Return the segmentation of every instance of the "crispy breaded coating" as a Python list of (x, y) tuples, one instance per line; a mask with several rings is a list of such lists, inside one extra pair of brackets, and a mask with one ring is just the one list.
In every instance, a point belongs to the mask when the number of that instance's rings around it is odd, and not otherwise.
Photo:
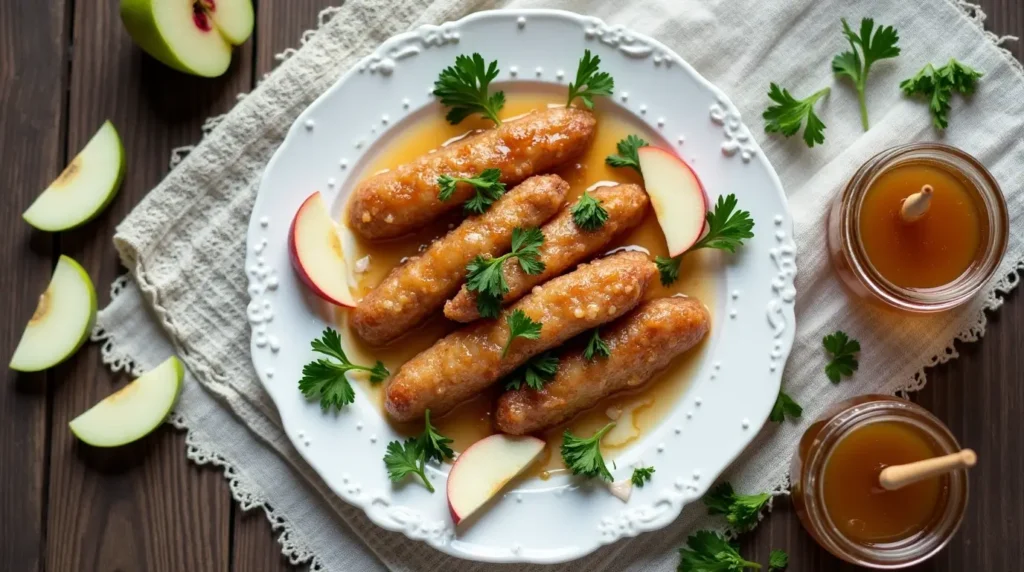
[[(600, 188), (592, 192), (590, 196), (599, 201), (608, 214), (608, 218), (602, 227), (593, 231), (584, 231), (574, 223), (571, 211), (573, 205), (566, 205), (559, 214), (541, 228), (544, 238), (540, 259), (545, 265), (544, 272), (534, 275), (526, 274), (515, 260), (508, 260), (503, 263), (503, 273), (509, 288), (503, 299), (505, 305), (513, 303), (525, 294), (534, 286), (562, 273), (567, 269), (597, 253), (616, 237), (639, 224), (642, 220), (649, 202), (646, 192), (638, 185), (624, 184), (613, 187)], [(444, 313), (449, 319), (460, 322), (470, 322), (480, 317), (477, 307), (476, 292), (470, 292), (464, 284), (458, 294), (445, 304)]]
[(504, 433), (519, 435), (540, 431), (556, 426), (598, 403), (602, 398), (620, 391), (637, 388), (647, 382), (673, 359), (694, 346), (703, 339), (710, 327), (709, 314), (703, 303), (693, 298), (671, 297), (649, 301), (601, 330), (601, 336), (610, 349), (610, 356), (585, 360), (582, 347), (561, 355), (556, 376), (540, 390), (525, 388), (504, 393), (498, 400), (495, 416), (496, 426)]
[[(503, 311), (497, 320), (479, 320), (445, 337), (404, 364), (389, 382), (386, 391), (385, 407), (391, 417), (399, 421), (409, 421), (422, 417), (427, 408), (439, 416), (483, 390), (535, 355), (558, 345), (582, 332), (614, 319), (632, 309), (642, 298), (644, 292), (657, 273), (655, 265), (641, 252), (622, 252), (582, 265), (574, 271), (552, 280)], [(533, 320), (542, 323), (539, 339), (516, 338), (503, 359), (502, 352), (510, 334), (505, 318), (518, 309)]]
[(572, 108), (552, 108), (534, 112), (490, 130), (463, 139), (394, 169), (373, 176), (359, 183), (352, 193), (347, 214), (349, 228), (366, 239), (380, 239), (396, 237), (415, 231), (447, 212), (459, 208), (476, 192), (469, 184), (459, 184), (451, 197), (444, 202), (439, 199), (438, 179), (442, 174), (458, 178), (476, 177), (488, 168), (501, 169), (501, 182), (509, 186), (515, 185), (536, 174), (545, 172), (580, 156), (592, 141), (596, 128), (596, 120), (590, 111)]
[(555, 214), (564, 201), (569, 185), (557, 175), (534, 176), (505, 194), (481, 215), (469, 218), (442, 238), (434, 242), (419, 256), (413, 257), (391, 271), (380, 284), (362, 299), (351, 314), (351, 323), (357, 334), (370, 344), (381, 345), (398, 337), (434, 313), (457, 291), (467, 274), (466, 266), (477, 255), (497, 256), (509, 250), (513, 228), (535, 228)]

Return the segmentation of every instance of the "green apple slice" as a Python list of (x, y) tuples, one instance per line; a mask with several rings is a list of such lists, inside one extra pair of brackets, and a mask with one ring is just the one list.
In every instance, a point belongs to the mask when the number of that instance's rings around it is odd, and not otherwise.
[(63, 231), (87, 222), (96, 216), (109, 204), (116, 194), (123, 178), (125, 169), (125, 157), (124, 148), (116, 130), (111, 122), (107, 120), (87, 144), (58, 177), (33, 203), (23, 214), (23, 218), (35, 228), (46, 231)]
[(69, 423), (70, 430), (82, 441), (96, 447), (115, 447), (136, 441), (156, 429), (168, 416), (181, 390), (184, 371), (181, 361), (172, 356), (157, 367), (133, 381), (120, 390), (104, 399)]
[(253, 32), (254, 16), (251, 0), (121, 0), (120, 9), (123, 23), (134, 41), (145, 51), (164, 64), (183, 72), (206, 77), (221, 76), (230, 66), (232, 46), (244, 43)]
[(95, 290), (87, 273), (79, 264), (69, 257), (61, 256), (46, 291), (40, 296), (38, 305), (26, 328), (8, 366), (17, 371), (30, 372), (43, 370), (62, 362), (75, 352), (88, 338), (96, 315), (97, 301)]

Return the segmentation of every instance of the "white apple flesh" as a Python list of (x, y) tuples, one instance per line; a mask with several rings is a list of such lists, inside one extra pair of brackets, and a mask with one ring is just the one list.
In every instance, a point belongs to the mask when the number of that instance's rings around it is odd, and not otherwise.
[(333, 304), (348, 307), (355, 307), (355, 301), (351, 291), (348, 276), (348, 270), (337, 226), (328, 211), (319, 192), (315, 192), (302, 203), (293, 220), (289, 233), (289, 248), (292, 264), (300, 278), (316, 295)]
[(88, 338), (94, 322), (97, 306), (95, 289), (86, 271), (70, 257), (61, 256), (45, 292), (41, 295), (36, 309), (24, 331), (9, 364), (10, 369), (26, 372), (41, 371), (62, 362), (75, 352)]
[(96, 447), (116, 447), (136, 441), (156, 429), (168, 416), (181, 390), (184, 368), (179, 360), (172, 356), (161, 364), (130, 383), (120, 390), (104, 399), (69, 423), (70, 430), (82, 441)]
[(678, 256), (699, 240), (705, 229), (707, 208), (707, 198), (703, 187), (695, 172), (680, 158), (672, 153), (656, 147), (649, 146), (638, 149), (638, 156), (646, 190), (649, 196), (659, 224), (665, 236), (670, 256)]
[(220, 76), (229, 68), (232, 55), (232, 46), (244, 43), (252, 33), (254, 22), (254, 13), (251, 0), (121, 0), (120, 8), (122, 21), (134, 41), (146, 52), (166, 65), (183, 72), (206, 77)]
[(518, 475), (538, 457), (544, 449), (546, 443), (536, 437), (495, 434), (476, 442), (459, 455), (449, 474), (447, 484), (447, 495), (449, 508), (453, 521), (457, 525), (483, 506), (487, 501), (497, 495), (505, 485)]
[(111, 122), (107, 120), (86, 145), (64, 170), (23, 214), (24, 220), (37, 229), (53, 232), (67, 230), (91, 220), (107, 206), (117, 193), (125, 173), (125, 159), (124, 148), (116, 130)]

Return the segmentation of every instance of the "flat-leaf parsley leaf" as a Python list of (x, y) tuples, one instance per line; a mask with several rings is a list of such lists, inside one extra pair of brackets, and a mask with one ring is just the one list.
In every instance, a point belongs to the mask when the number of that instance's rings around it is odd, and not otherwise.
[(350, 362), (341, 346), (340, 334), (332, 328), (326, 328), (323, 332), (321, 338), (312, 341), (311, 346), (314, 352), (326, 355), (337, 360), (319, 359), (306, 364), (303, 368), (299, 386), (300, 391), (308, 398), (319, 398), (321, 407), (324, 411), (334, 408), (339, 410), (345, 405), (354, 402), (355, 394), (345, 373), (349, 371), (366, 371), (370, 373), (370, 382), (378, 383), (388, 377), (389, 372), (382, 362), (378, 361), (371, 367), (354, 364)]
[(584, 191), (578, 201), (571, 209), (571, 213), (575, 224), (581, 229), (585, 231), (593, 231), (601, 228), (607, 220), (609, 216), (607, 210), (602, 207), (599, 201), (591, 196), (588, 192)]
[(435, 427), (431, 424), (430, 417), (430, 411), (428, 408), (425, 413), (425, 427), (423, 432), (418, 439), (418, 445), (423, 454), (426, 461), (433, 459), (440, 463), (446, 459), (450, 459), (454, 458), (454, 451), (448, 446), (453, 440), (439, 433)]
[(688, 537), (686, 546), (679, 549), (680, 555), (680, 562), (677, 569), (680, 572), (740, 572), (747, 569), (760, 569), (761, 565), (741, 558), (737, 546), (729, 542), (717, 533), (706, 530), (701, 530)]
[(978, 79), (983, 76), (983, 72), (974, 69), (951, 58), (947, 64), (936, 69), (931, 64), (927, 65), (913, 77), (900, 82), (900, 87), (906, 95), (911, 96), (917, 94), (923, 95), (929, 99), (929, 107), (935, 127), (939, 129), (945, 129), (948, 125), (948, 114), (950, 107), (950, 100), (952, 93), (956, 91), (962, 94), (970, 94), (975, 90)]
[(844, 33), (852, 50), (841, 53), (834, 57), (832, 64), (834, 73), (840, 77), (846, 76), (852, 80), (858, 95), (863, 131), (869, 130), (868, 112), (865, 97), (865, 86), (872, 64), (881, 59), (894, 58), (900, 54), (900, 48), (896, 45), (899, 39), (897, 31), (892, 27), (880, 27), (872, 33), (874, 26), (873, 19), (867, 18), (862, 20), (859, 35), (853, 32), (845, 18), (841, 18)]
[(388, 443), (384, 460), (388, 473), (389, 479), (393, 482), (397, 482), (411, 474), (418, 475), (428, 490), (433, 493), (434, 489), (424, 471), (425, 461), (424, 453), (417, 438), (409, 438), (405, 442), (395, 441)]
[(614, 427), (615, 423), (611, 422), (588, 438), (579, 438), (573, 435), (568, 429), (564, 432), (561, 452), (564, 463), (574, 475), (581, 475), (591, 478), (599, 476), (608, 481), (612, 481), (613, 477), (605, 465), (600, 449), (600, 441), (606, 433)]
[(502, 298), (510, 290), (503, 273), (503, 263), (510, 258), (516, 258), (522, 270), (527, 274), (535, 275), (544, 271), (546, 265), (540, 259), (540, 249), (544, 241), (544, 234), (537, 228), (524, 229), (518, 227), (513, 229), (510, 252), (494, 258), (488, 258), (478, 255), (466, 266), (467, 272), (466, 287), (468, 291), (477, 292), (477, 308), (482, 318), (496, 318), (500, 312)]
[(505, 385), (505, 390), (519, 390), (523, 385), (535, 390), (542, 390), (545, 384), (554, 378), (558, 371), (559, 359), (550, 351), (533, 357), (510, 374), (506, 380)]
[(583, 103), (588, 109), (592, 109), (594, 104), (592, 98), (594, 96), (606, 96), (611, 94), (614, 87), (614, 80), (608, 73), (599, 71), (600, 56), (593, 56), (589, 50), (585, 50), (584, 55), (579, 64), (575, 81), (568, 84), (569, 95), (566, 107), (570, 106), (575, 98), (579, 97)]
[(768, 493), (749, 495), (737, 495), (729, 482), (723, 482), (706, 494), (702, 500), (708, 508), (709, 514), (723, 514), (732, 528), (739, 532), (749, 531), (757, 525), (760, 513), (772, 496)]
[(678, 279), (679, 268), (682, 258), (686, 253), (703, 248), (711, 248), (725, 250), (734, 253), (735, 249), (743, 245), (743, 241), (754, 236), (752, 230), (755, 224), (748, 211), (740, 210), (733, 212), (737, 205), (737, 199), (733, 193), (726, 196), (720, 196), (713, 211), (706, 213), (707, 231), (705, 235), (682, 254), (675, 257), (656, 257), (655, 263), (659, 271), (661, 283), (667, 287)]
[(798, 132), (802, 122), (806, 117), (806, 126), (804, 130), (803, 139), (809, 148), (824, 142), (825, 125), (815, 113), (813, 107), (816, 101), (830, 92), (830, 88), (826, 87), (804, 99), (796, 99), (785, 89), (772, 82), (767, 96), (777, 104), (768, 107), (763, 114), (765, 121), (765, 131), (769, 133), (776, 132), (781, 133), (788, 138)]
[(507, 316), (506, 320), (509, 330), (509, 334), (507, 342), (503, 349), (501, 358), (504, 358), (507, 354), (513, 341), (517, 338), (521, 338), (534, 340), (539, 339), (542, 327), (542, 323), (534, 321), (529, 317), (521, 309), (517, 309)]
[(599, 329), (595, 328), (584, 350), (583, 356), (586, 360), (591, 361), (595, 360), (599, 357), (604, 357), (606, 358), (610, 356), (610, 349), (606, 343), (601, 339)]
[(788, 417), (795, 419), (802, 415), (802, 407), (798, 404), (787, 394), (780, 389), (777, 399), (770, 413), (769, 418), (773, 422), (782, 422)]
[(631, 476), (631, 481), (633, 485), (642, 488), (646, 481), (650, 481), (655, 470), (655, 467), (636, 467)]
[(461, 55), (457, 56), (454, 65), (444, 69), (435, 82), (433, 94), (440, 98), (441, 104), (449, 108), (446, 118), (452, 125), (457, 124), (471, 114), (480, 113), (498, 125), (502, 125), (498, 115), (505, 102), (504, 93), (500, 91), (488, 95), (489, 84), (500, 74), (496, 60), (486, 64), (480, 53), (475, 53), (471, 56)]
[(500, 182), (501, 170), (494, 168), (483, 170), (479, 176), (464, 178), (441, 175), (438, 179), (439, 190), (438, 197), (441, 201), (448, 201), (456, 190), (458, 183), (464, 183), (474, 187), (475, 194), (464, 203), (465, 212), (471, 214), (482, 214), (496, 201), (504, 194), (506, 188), (504, 183)]
[(844, 331), (837, 331), (823, 337), (823, 345), (826, 351), (832, 354), (832, 359), (825, 367), (825, 372), (828, 378), (834, 383), (839, 383), (841, 376), (850, 376), (860, 365), (854, 355), (861, 350), (858, 340), (850, 339)]
[(631, 134), (617, 143), (618, 154), (608, 155), (605, 161), (609, 166), (616, 167), (627, 167), (632, 168), (639, 173), (642, 173), (639, 163), (639, 159), (638, 152), (639, 148), (650, 145), (647, 141), (636, 135)]
[(788, 554), (784, 551), (780, 549), (774, 549), (770, 552), (769, 559), (769, 572), (783, 572), (788, 566)]

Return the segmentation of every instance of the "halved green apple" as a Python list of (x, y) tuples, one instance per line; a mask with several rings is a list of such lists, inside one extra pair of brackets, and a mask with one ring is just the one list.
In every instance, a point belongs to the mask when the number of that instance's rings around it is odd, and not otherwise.
[(22, 218), (35, 228), (46, 231), (63, 231), (84, 223), (92, 219), (107, 206), (117, 193), (125, 173), (125, 157), (124, 148), (116, 130), (110, 121), (106, 121), (81, 151), (64, 170), (24, 213)]
[(232, 55), (232, 46), (244, 43), (252, 33), (255, 18), (251, 0), (121, 0), (120, 10), (123, 23), (133, 39), (142, 49), (161, 62), (180, 71), (206, 77), (220, 76), (228, 69)]
[(43, 370), (62, 362), (75, 352), (88, 338), (96, 316), (97, 300), (94, 287), (86, 271), (70, 257), (61, 256), (46, 291), (41, 295), (37, 307), (26, 328), (8, 366), (17, 371), (30, 372)]
[(101, 401), (68, 423), (71, 431), (83, 442), (96, 447), (115, 447), (136, 441), (156, 429), (168, 416), (181, 390), (184, 373), (183, 364), (173, 355), (161, 364)]

